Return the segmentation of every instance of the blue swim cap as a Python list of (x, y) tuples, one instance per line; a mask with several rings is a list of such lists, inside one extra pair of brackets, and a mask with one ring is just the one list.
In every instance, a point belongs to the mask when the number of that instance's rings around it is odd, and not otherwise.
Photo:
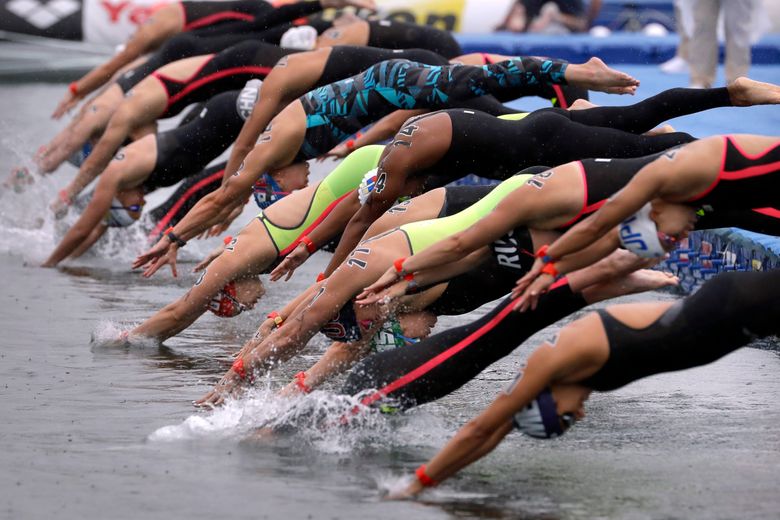
[(560, 436), (576, 422), (573, 414), (558, 414), (556, 405), (549, 387), (538, 394), (532, 402), (513, 416), (513, 423), (518, 430), (527, 435), (535, 438), (548, 439)]
[(281, 187), (273, 178), (270, 174), (264, 173), (260, 180), (255, 183), (253, 187), (253, 194), (255, 201), (259, 208), (265, 209), (278, 200), (279, 200), (290, 193), (283, 191)]

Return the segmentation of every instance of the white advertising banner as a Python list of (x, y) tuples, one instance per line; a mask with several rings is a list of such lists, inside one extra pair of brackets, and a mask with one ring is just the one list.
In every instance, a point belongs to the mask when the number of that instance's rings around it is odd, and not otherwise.
[(125, 42), (136, 29), (138, 25), (144, 22), (148, 18), (154, 7), (167, 3), (171, 0), (83, 0), (83, 39), (88, 42), (117, 45)]

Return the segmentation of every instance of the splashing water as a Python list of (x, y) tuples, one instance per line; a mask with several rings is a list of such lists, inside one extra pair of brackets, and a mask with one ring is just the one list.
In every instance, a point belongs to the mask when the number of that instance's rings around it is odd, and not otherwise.
[(127, 333), (138, 325), (136, 324), (129, 324), (120, 325), (119, 323), (109, 320), (101, 320), (91, 334), (90, 343), (94, 346), (112, 347), (115, 346), (128, 346), (146, 348), (150, 348), (159, 346), (159, 342), (152, 338), (133, 336), (131, 340), (126, 337)]
[(290, 398), (280, 396), (270, 387), (270, 378), (265, 387), (252, 389), (244, 398), (228, 400), (224, 406), (208, 412), (191, 415), (180, 424), (162, 427), (148, 436), (149, 441), (176, 441), (208, 438), (213, 439), (235, 438), (240, 439), (262, 440), (265, 436), (276, 433), (294, 434), (297, 439), (324, 453), (335, 454), (349, 453), (357, 448), (376, 448), (387, 450), (395, 446), (407, 446), (411, 443), (434, 447), (452, 428), (442, 420), (425, 413), (411, 413), (400, 416), (388, 416), (360, 405), (360, 396), (337, 395), (322, 391)]

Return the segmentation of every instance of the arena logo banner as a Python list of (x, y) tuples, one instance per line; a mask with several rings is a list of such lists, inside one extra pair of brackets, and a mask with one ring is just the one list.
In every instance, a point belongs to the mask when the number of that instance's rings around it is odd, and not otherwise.
[(118, 44), (126, 41), (131, 34), (136, 30), (137, 26), (147, 20), (155, 8), (169, 2), (157, 0), (84, 0), (83, 13), (84, 40), (95, 43)]
[(77, 0), (0, 0), (0, 30), (55, 38), (79, 40), (82, 38), (82, 3)]

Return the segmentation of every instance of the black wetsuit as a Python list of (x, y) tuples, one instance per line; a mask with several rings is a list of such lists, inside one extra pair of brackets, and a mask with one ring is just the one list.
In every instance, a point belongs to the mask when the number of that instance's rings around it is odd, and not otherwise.
[(685, 369), (709, 363), (747, 344), (756, 338), (780, 333), (780, 270), (762, 272), (734, 273), (721, 274), (706, 282), (696, 294), (676, 303), (650, 325), (641, 329), (635, 329), (622, 323), (605, 310), (598, 310), (609, 344), (610, 354), (606, 363), (594, 374), (578, 383), (596, 390), (603, 391), (613, 390), (644, 377), (659, 373)]
[(376, 21), (369, 21), (369, 36), (367, 45), (371, 47), (394, 49), (422, 48), (431, 50), (449, 59), (463, 54), (460, 46), (451, 33), (431, 26), (388, 20), (380, 20)]
[(780, 201), (780, 139), (755, 156), (750, 156), (742, 150), (731, 136), (723, 136), (725, 148), (721, 165), (717, 178), (707, 190), (686, 202), (718, 211), (722, 209), (746, 209), (769, 206), (775, 207)]
[(696, 229), (712, 229), (730, 227), (736, 227), (754, 232), (777, 236), (780, 236), (780, 210), (773, 207), (766, 207), (747, 210), (742, 209), (734, 210), (729, 209), (712, 212), (707, 212), (702, 216), (700, 216), (696, 224)]
[(384, 61), (395, 59), (403, 59), (430, 65), (446, 65), (450, 62), (441, 55), (433, 51), (422, 48), (404, 49), (393, 49), (353, 46), (334, 46), (331, 50), (322, 73), (314, 87), (316, 88), (345, 79), (360, 73), (372, 66)]
[(238, 135), (246, 118), (251, 112), (258, 90), (250, 87), (241, 91), (232, 91), (219, 94), (206, 103), (197, 118), (187, 124), (157, 135), (157, 160), (153, 172), (143, 183), (144, 190), (148, 192), (161, 187), (173, 185), (187, 176), (198, 172), (209, 162), (226, 150)]
[[(322, 9), (318, 2), (299, 2), (288, 4), (275, 8), (266, 2), (240, 0), (236, 2), (216, 2), (212, 0), (203, 2), (182, 2), (190, 12), (185, 14), (185, 20), (207, 20), (211, 22), (208, 26), (177, 34), (169, 39), (142, 64), (125, 72), (116, 81), (125, 93), (151, 73), (169, 63), (186, 58), (201, 55), (216, 53), (245, 41), (260, 41), (278, 45), (282, 35), (295, 25), (294, 20)], [(253, 19), (240, 19), (233, 16), (232, 4), (246, 4), (237, 8), (237, 12), (242, 15), (242, 8), (254, 12)], [(314, 25), (320, 32), (330, 27), (330, 23), (322, 22)]]
[[(625, 158), (649, 155), (695, 140), (689, 134), (677, 132), (653, 136), (637, 135), (650, 130), (668, 119), (713, 108), (731, 105), (727, 90), (723, 89), (671, 89), (633, 105), (622, 107), (596, 107), (584, 110), (568, 111), (556, 108), (539, 109), (520, 120), (505, 120), (472, 110), (445, 110), (452, 123), (452, 137), (449, 149), (432, 170), (419, 173), (423, 175), (433, 174), (437, 183), (428, 185), (434, 187), (469, 174), (496, 179), (505, 179), (527, 164), (562, 164), (588, 157), (604, 157)], [(451, 176), (440, 177), (443, 172), (450, 172)]]
[(178, 113), (189, 104), (207, 99), (219, 93), (242, 87), (249, 79), (264, 78), (281, 58), (296, 51), (257, 41), (249, 41), (234, 46), (211, 57), (191, 76), (183, 80), (172, 79), (157, 71), (151, 75), (165, 87), (168, 98), (168, 104), (162, 117), (169, 117)]
[(323, 9), (318, 1), (295, 2), (281, 5), (277, 7), (268, 2), (259, 2), (255, 0), (209, 1), (188, 1), (179, 2), (184, 15), (184, 31), (192, 31), (199, 30), (203, 34), (216, 33), (235, 30), (243, 27), (256, 31), (266, 30), (277, 25), (319, 12)]
[(154, 243), (159, 239), (167, 228), (176, 225), (198, 201), (221, 186), (226, 163), (224, 162), (205, 168), (196, 174), (185, 178), (175, 191), (161, 204), (148, 213), (155, 224), (148, 236), (149, 243)]
[(343, 394), (354, 395), (374, 389), (379, 392), (366, 392), (362, 401), (366, 405), (390, 402), (401, 408), (407, 408), (440, 398), (458, 389), (491, 364), (507, 355), (534, 333), (587, 305), (581, 295), (572, 293), (567, 283), (559, 283), (542, 297), (536, 310), (523, 313), (512, 312), (514, 300), (507, 298), (492, 311), (473, 323), (454, 328), (429, 337), (416, 344), (374, 354), (357, 365), (350, 372), (342, 390)]

